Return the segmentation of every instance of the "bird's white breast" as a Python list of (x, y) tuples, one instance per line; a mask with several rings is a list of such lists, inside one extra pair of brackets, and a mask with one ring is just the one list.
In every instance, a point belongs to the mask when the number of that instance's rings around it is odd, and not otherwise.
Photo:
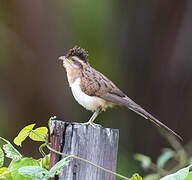
[(81, 89), (80, 84), (80, 80), (82, 79), (78, 78), (72, 83), (70, 83), (70, 86), (72, 90), (73, 95), (77, 102), (84, 107), (89, 110), (94, 111), (100, 106), (104, 109), (108, 106), (106, 101), (98, 97), (94, 96), (90, 96), (84, 93)]

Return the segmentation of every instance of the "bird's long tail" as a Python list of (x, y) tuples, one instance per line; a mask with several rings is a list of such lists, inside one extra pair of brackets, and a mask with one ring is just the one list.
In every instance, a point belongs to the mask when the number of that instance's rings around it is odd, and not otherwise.
[(127, 96), (122, 98), (122, 97), (117, 96), (112, 94), (108, 94), (107, 96), (101, 98), (105, 98), (103, 99), (108, 100), (118, 104), (126, 106), (128, 108), (136, 113), (140, 115), (146, 119), (149, 119), (153, 124), (159, 128), (163, 128), (164, 129), (171, 134), (172, 134), (178, 138), (179, 139), (183, 141), (183, 139), (179, 135), (164, 124), (154, 117), (149, 113), (143, 109), (140, 105), (137, 104), (128, 97)]

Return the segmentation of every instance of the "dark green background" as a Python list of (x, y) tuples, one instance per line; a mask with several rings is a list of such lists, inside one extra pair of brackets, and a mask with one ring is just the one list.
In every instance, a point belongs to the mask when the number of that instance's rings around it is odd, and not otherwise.
[[(76, 103), (72, 96), (63, 67), (57, 59), (60, 55), (64, 55), (67, 51), (75, 45), (79, 45), (89, 51), (89, 63), (108, 77), (130, 97), (159, 119), (181, 135), (184, 139), (183, 145), (191, 140), (192, 88), (192, 25), (191, 21), (192, 13), (192, 0), (150, 0), (146, 1), (140, 0), (102, 0), (92, 1), (88, 0), (54, 1), (48, 0), (34, 1), (20, 0), (14, 1), (0, 0), (0, 135), (12, 141), (20, 129), (28, 124), (35, 123), (39, 126), (46, 126), (50, 116), (55, 115), (62, 120), (84, 122), (92, 115)], [(133, 159), (132, 154), (137, 153), (143, 153), (150, 156), (155, 160), (163, 148), (171, 146), (160, 136), (158, 131), (149, 122), (124, 108), (117, 107), (109, 110), (99, 116), (96, 121), (106, 127), (116, 128), (120, 129), (119, 160), (119, 170), (126, 176), (138, 171), (138, 165)], [(25, 156), (40, 157), (37, 144), (30, 141), (23, 143), (21, 150)]]

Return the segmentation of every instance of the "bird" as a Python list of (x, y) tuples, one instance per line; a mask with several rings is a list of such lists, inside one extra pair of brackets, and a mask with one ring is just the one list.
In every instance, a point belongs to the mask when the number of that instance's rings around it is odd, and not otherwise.
[(119, 106), (124, 106), (133, 111), (139, 115), (151, 121), (154, 125), (160, 129), (164, 129), (167, 132), (182, 140), (182, 139), (179, 135), (157, 119), (145, 110), (139, 105), (137, 104), (118, 88), (114, 83), (101, 73), (90, 66), (88, 62), (88, 52), (84, 49), (78, 46), (75, 46), (67, 52), (65, 56), (60, 56), (58, 59), (62, 61), (67, 74), (68, 83), (71, 88), (72, 93), (76, 101), (82, 106), (86, 109), (93, 112), (91, 117), (88, 122), (83, 124), (94, 126), (98, 125), (93, 122), (99, 114), (104, 111), (108, 108), (118, 105)]

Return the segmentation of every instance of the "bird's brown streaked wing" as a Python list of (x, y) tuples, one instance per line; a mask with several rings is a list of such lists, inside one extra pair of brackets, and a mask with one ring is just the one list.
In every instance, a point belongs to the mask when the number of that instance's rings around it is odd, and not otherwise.
[(90, 67), (88, 67), (83, 71), (81, 79), (81, 89), (85, 94), (93, 96), (101, 96), (106, 94), (109, 93), (115, 94), (121, 97), (125, 97), (126, 96), (120, 89), (116, 87), (116, 85), (105, 76), (99, 72), (94, 69)]
[(113, 94), (109, 93), (103, 96), (100, 97), (105, 100), (110, 101), (117, 104), (126, 106), (126, 107), (140, 115), (146, 119), (148, 119), (153, 123), (159, 128), (163, 128), (164, 129), (175, 136), (181, 140), (183, 140), (180, 136), (164, 124), (158, 120), (149, 113), (146, 111), (140, 106), (133, 101), (128, 97), (127, 96), (123, 98)]

